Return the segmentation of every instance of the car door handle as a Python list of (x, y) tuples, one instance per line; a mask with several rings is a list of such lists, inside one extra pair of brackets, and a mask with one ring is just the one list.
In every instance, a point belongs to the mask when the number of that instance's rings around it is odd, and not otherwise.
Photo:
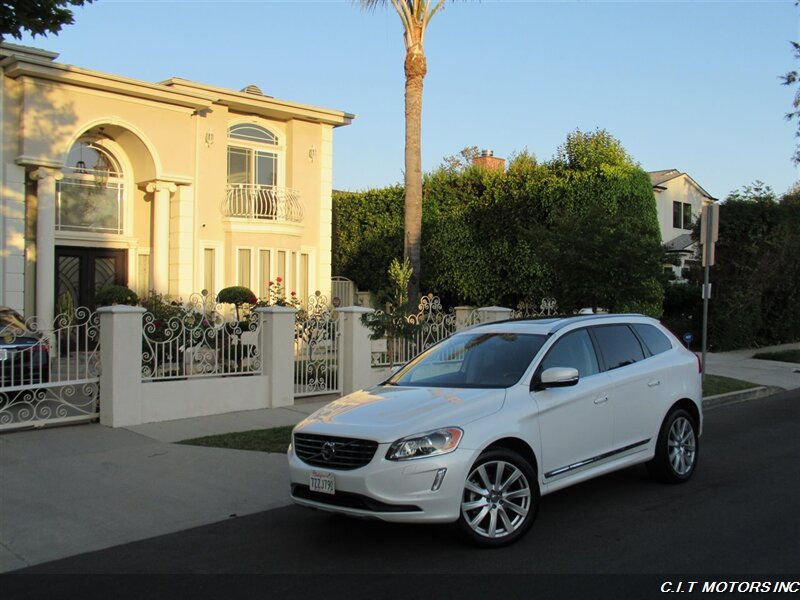
[(660, 380), (650, 380), (647, 385), (652, 388), (657, 386), (661, 384)]
[(608, 397), (606, 396), (602, 396), (604, 397), (599, 397), (594, 400), (594, 404), (597, 405), (604, 403), (608, 401)]

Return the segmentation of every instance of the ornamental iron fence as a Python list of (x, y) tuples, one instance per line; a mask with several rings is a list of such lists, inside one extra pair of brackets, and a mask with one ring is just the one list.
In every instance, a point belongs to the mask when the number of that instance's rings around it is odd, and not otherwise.
[(99, 415), (99, 374), (100, 370), (99, 319), (96, 313), (85, 307), (78, 307), (56, 316), (52, 324), (46, 326), (35, 317), (24, 319), (12, 309), (0, 309), (0, 431), (95, 420)]
[(456, 316), (452, 310), (445, 311), (439, 297), (429, 294), (422, 297), (418, 306), (418, 312), (410, 315), (398, 315), (398, 319), (404, 319), (409, 323), (415, 326), (415, 332), (408, 338), (393, 338), (389, 337), (378, 340), (373, 344), (372, 361), (372, 367), (383, 367), (406, 363), (417, 355), (455, 332), (456, 328)]
[(186, 304), (152, 303), (143, 317), (142, 360), (141, 366), (142, 380), (148, 382), (195, 378), (262, 374), (260, 338), (260, 323), (257, 313), (245, 310), (243, 315), (226, 304), (216, 304), (205, 290), (200, 294), (192, 294)]
[(295, 333), (294, 350), (295, 364), (294, 371), (295, 397), (301, 397), (337, 393), (341, 391), (340, 383), (339, 356), (340, 325), (339, 314), (330, 306), (327, 298), (318, 291), (309, 298), (305, 310), (298, 311), (295, 322)]
[[(384, 338), (373, 343), (372, 367), (383, 367), (406, 363), (420, 353), (452, 334), (457, 330), (481, 324), (492, 312), (484, 308), (476, 308), (470, 311), (463, 321), (458, 318), (452, 309), (446, 311), (443, 307), (440, 299), (431, 293), (421, 299), (417, 313), (406, 316), (400, 314), (397, 318), (405, 318), (408, 322), (419, 326), (416, 332), (411, 338)], [(553, 298), (545, 298), (537, 305), (527, 301), (520, 302), (515, 310), (509, 312), (509, 317), (517, 319), (540, 318), (558, 315), (557, 301)]]
[(541, 318), (557, 316), (559, 313), (556, 299), (551, 297), (544, 297), (538, 305), (528, 301), (520, 301), (516, 309), (512, 314), (513, 318), (518, 319)]

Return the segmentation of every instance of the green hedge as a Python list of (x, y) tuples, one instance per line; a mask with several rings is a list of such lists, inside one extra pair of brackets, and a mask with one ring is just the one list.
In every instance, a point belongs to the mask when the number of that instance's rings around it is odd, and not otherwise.
[(719, 350), (776, 344), (800, 340), (800, 203), (789, 201), (777, 202), (768, 198), (756, 200), (729, 199), (720, 206), (719, 240), (716, 247), (716, 265), (711, 268), (710, 279), (713, 285), (713, 292), (709, 307), (709, 343)]
[[(709, 304), (708, 345), (712, 352), (800, 341), (800, 198), (797, 192), (789, 192), (779, 201), (768, 187), (745, 186), (744, 192), (733, 192), (720, 206), (719, 240), (716, 245), (716, 260), (710, 271), (712, 294)], [(701, 289), (704, 273), (700, 266), (694, 266), (687, 271), (689, 283), (667, 286), (663, 322), (679, 335), (688, 331), (695, 335), (695, 348), (700, 348), (702, 328), (702, 308)], [(693, 234), (696, 240), (699, 233), (699, 223)]]
[[(532, 155), (524, 152), (511, 159), (505, 173), (472, 167), (457, 171), (440, 169), (425, 176), (424, 185), (421, 289), (437, 292), (446, 304), (504, 305), (515, 306), (521, 299), (538, 299), (546, 295), (557, 297), (563, 310), (597, 305), (614, 310), (636, 310), (659, 315), (664, 292), (660, 282), (662, 256), (654, 197), (648, 175), (632, 161), (616, 139), (603, 131), (587, 133), (572, 132), (553, 160), (540, 165)], [(395, 186), (376, 190), (334, 193), (333, 273), (353, 279), (361, 289), (376, 291), (387, 287), (386, 269), (391, 259), (402, 255), (403, 217), (403, 187)]]

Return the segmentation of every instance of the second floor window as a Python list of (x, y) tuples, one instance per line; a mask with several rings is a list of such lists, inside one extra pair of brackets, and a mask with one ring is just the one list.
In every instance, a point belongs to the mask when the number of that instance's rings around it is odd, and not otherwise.
[(673, 204), (673, 227), (679, 229), (692, 230), (692, 205), (689, 203), (685, 203), (674, 201)]
[(228, 185), (247, 186), (278, 186), (278, 141), (276, 136), (264, 127), (252, 124), (238, 124), (230, 127), (228, 131), (227, 172), (227, 181)]

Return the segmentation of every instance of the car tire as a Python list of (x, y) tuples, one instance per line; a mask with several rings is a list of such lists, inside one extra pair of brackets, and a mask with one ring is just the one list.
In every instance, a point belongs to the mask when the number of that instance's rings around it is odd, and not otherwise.
[(500, 547), (513, 543), (525, 534), (531, 527), (538, 511), (540, 494), (536, 472), (530, 463), (513, 451), (497, 448), (483, 452), (469, 470), (463, 489), (458, 522), (458, 526), (463, 536), (471, 543), (485, 547)]
[(699, 438), (697, 434), (697, 425), (693, 416), (684, 409), (675, 409), (668, 414), (663, 423), (658, 436), (655, 455), (653, 459), (646, 464), (648, 471), (654, 479), (667, 483), (681, 483), (687, 481), (695, 471), (699, 456)]

